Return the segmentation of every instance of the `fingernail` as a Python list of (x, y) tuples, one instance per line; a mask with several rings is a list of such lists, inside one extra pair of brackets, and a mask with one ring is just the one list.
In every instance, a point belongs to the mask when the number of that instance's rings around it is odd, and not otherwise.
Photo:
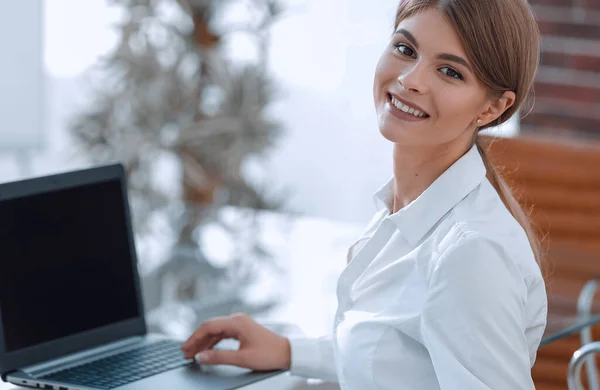
[(209, 361), (208, 360), (208, 353), (204, 352), (200, 352), (195, 355), (195, 360), (201, 363)]

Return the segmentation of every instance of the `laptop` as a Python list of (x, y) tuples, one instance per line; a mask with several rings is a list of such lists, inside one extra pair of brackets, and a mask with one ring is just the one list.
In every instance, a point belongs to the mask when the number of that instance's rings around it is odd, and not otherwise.
[(162, 390), (170, 388), (180, 390), (236, 389), (281, 373), (281, 371), (256, 372), (231, 366), (203, 366), (184, 358), (180, 348), (182, 340), (173, 340), (163, 335), (147, 333), (124, 171), (122, 164), (112, 164), (9, 183), (0, 184), (0, 374), (3, 381), (30, 388), (62, 390)]

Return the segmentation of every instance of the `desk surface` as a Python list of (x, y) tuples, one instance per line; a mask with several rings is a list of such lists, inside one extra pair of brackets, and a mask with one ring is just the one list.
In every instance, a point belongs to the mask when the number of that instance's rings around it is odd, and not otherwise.
[[(251, 385), (241, 388), (241, 390), (339, 390), (339, 388), (336, 384), (308, 381), (301, 378), (294, 377), (286, 373), (285, 373)], [(23, 390), (27, 388), (18, 387), (8, 383), (0, 383), (0, 390)]]

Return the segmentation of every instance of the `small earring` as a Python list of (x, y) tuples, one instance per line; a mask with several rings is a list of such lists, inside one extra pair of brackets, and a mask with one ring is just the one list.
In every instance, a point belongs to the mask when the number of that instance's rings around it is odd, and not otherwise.
[(482, 120), (480, 119), (478, 119), (477, 122), (477, 124), (481, 125), (482, 124)]

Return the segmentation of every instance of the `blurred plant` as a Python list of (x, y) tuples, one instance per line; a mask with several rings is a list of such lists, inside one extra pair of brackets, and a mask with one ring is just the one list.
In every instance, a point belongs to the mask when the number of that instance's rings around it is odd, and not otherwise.
[[(176, 214), (172, 221), (176, 242), (169, 258), (158, 270), (160, 280), (176, 275), (179, 298), (194, 300), (200, 295), (227, 296), (218, 292), (218, 282), (228, 278), (239, 286), (252, 281), (256, 266), (243, 259), (268, 260), (268, 254), (262, 247), (253, 228), (247, 226), (255, 219), (246, 210), (275, 210), (283, 208), (283, 202), (265, 189), (266, 183), (257, 184), (244, 176), (244, 165), (253, 157), (259, 157), (273, 147), (281, 133), (281, 126), (265, 113), (274, 91), (266, 71), (269, 27), (283, 12), (276, 0), (108, 0), (123, 11), (123, 19), (119, 25), (120, 39), (115, 49), (99, 62), (94, 70), (93, 100), (88, 107), (74, 118), (69, 130), (80, 150), (93, 164), (119, 160), (126, 166), (135, 226), (138, 233), (148, 232), (152, 215), (160, 211)], [(202, 250), (198, 237), (199, 227), (217, 222), (234, 237), (240, 229), (251, 230), (253, 245), (243, 244), (228, 268), (214, 266)], [(243, 34), (255, 44), (256, 61), (236, 62), (227, 58), (224, 43), (232, 34)], [(242, 206), (246, 218), (231, 225), (218, 220), (218, 210), (225, 205)], [(162, 186), (158, 164), (166, 158), (178, 167), (179, 176), (173, 179), (175, 186)], [(227, 21), (233, 7), (241, 7), (246, 20), (234, 23)], [(239, 287), (228, 305), (239, 305)], [(211, 292), (199, 292), (200, 287), (214, 286)], [(172, 205), (178, 205), (179, 213), (172, 213)]]
[[(273, 0), (108, 0), (111, 5), (120, 7), (124, 12), (123, 22), (119, 25), (120, 39), (115, 49), (97, 65), (95, 73), (101, 82), (94, 87), (94, 99), (87, 111), (75, 116), (70, 131), (84, 154), (95, 163), (117, 160), (124, 162), (127, 172), (137, 230), (143, 230), (153, 212), (179, 200), (192, 210), (199, 206), (228, 204), (258, 209), (280, 209), (284, 204), (258, 185), (243, 176), (243, 165), (250, 157), (261, 155), (273, 146), (281, 133), (280, 125), (268, 117), (265, 111), (273, 96), (273, 89), (265, 69), (267, 59), (268, 29), (281, 13), (281, 6)], [(256, 43), (258, 57), (254, 63), (237, 64), (227, 60), (221, 45), (229, 34), (244, 33)], [(166, 156), (175, 157), (181, 172), (177, 194), (173, 200), (173, 189), (161, 189), (155, 174), (157, 161)], [(252, 19), (239, 23), (219, 23), (233, 6), (243, 6)], [(189, 236), (200, 221), (188, 215), (182, 234)], [(207, 218), (205, 210), (198, 213), (197, 218)]]

